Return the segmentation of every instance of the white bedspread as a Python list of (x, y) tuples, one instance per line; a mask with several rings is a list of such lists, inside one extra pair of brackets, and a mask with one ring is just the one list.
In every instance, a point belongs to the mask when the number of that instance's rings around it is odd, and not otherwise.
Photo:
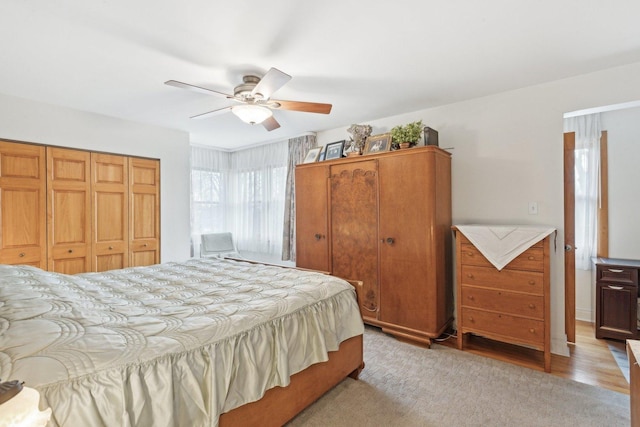
[(290, 376), (315, 363), (327, 360), (327, 352), (336, 350), (342, 341), (364, 332), (353, 288), (342, 280), (322, 274), (228, 260), (195, 259), (190, 261), (71, 276), (47, 272), (32, 267), (0, 265), (0, 378), (23, 380), (41, 393), (41, 407), (53, 407), (52, 424), (75, 426), (194, 426), (217, 425), (219, 414), (260, 398), (267, 389), (288, 384)]

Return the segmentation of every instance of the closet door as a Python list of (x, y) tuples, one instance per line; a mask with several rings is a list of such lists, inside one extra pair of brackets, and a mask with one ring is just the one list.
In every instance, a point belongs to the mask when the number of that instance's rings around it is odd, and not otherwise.
[(48, 237), (48, 270), (61, 273), (72, 274), (91, 271), (91, 228), (90, 153), (85, 151), (47, 147), (47, 215)]
[(128, 185), (128, 160), (126, 156), (91, 153), (92, 188), (92, 210), (93, 214), (92, 229), (92, 271), (103, 271), (128, 267), (129, 263), (129, 208)]
[(330, 173), (330, 201), (332, 274), (345, 279), (361, 280), (364, 284), (359, 298), (363, 317), (377, 319), (378, 315), (380, 297), (378, 283), (378, 172), (376, 160), (331, 165)]
[(330, 272), (331, 268), (329, 256), (328, 207), (328, 194), (327, 189), (329, 173), (329, 167), (321, 165), (301, 167), (296, 168), (295, 192), (296, 196), (295, 202), (296, 210), (296, 266), (316, 270)]
[(160, 160), (129, 158), (129, 198), (130, 202), (129, 251), (129, 266), (141, 266), (160, 263)]
[(26, 264), (45, 269), (47, 264), (46, 251), (46, 170), (45, 147), (41, 146), (0, 141), (0, 264)]

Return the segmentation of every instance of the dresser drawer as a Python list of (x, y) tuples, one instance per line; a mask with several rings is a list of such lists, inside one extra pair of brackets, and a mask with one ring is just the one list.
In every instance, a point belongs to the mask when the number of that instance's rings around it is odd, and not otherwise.
[(543, 320), (544, 316), (544, 300), (542, 295), (538, 296), (493, 289), (478, 288), (476, 287), (462, 285), (462, 299), (461, 303), (463, 307), (482, 309)]
[(612, 265), (604, 265), (598, 264), (597, 267), (596, 280), (599, 282), (613, 283), (631, 285), (638, 285), (638, 268)]
[(490, 338), (509, 338), (520, 343), (529, 344), (539, 347), (544, 346), (544, 321), (531, 319), (503, 314), (484, 311), (463, 307), (461, 316), (462, 320), (463, 330), (457, 333), (475, 332), (480, 335), (485, 335)]
[(538, 272), (518, 270), (512, 270), (504, 269), (500, 271), (493, 267), (489, 267), (462, 265), (461, 270), (461, 284), (488, 287), (523, 292), (540, 295), (543, 295), (544, 276), (542, 272)]
[[(544, 269), (544, 248), (537, 246), (532, 246), (509, 263), (504, 269), (508, 269), (538, 271), (542, 272)], [(462, 265), (469, 265), (494, 267), (481, 253), (473, 244), (462, 244), (461, 251), (461, 261)]]

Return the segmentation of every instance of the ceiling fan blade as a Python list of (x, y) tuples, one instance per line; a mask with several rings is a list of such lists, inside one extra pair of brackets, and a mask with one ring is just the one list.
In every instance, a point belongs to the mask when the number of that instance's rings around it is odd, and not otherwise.
[(229, 107), (225, 107), (207, 112), (190, 117), (192, 119), (202, 119), (214, 116), (224, 112), (231, 109), (231, 106), (227, 106)]
[(275, 118), (276, 117), (271, 116), (263, 121), (262, 124), (268, 132), (276, 129), (280, 127), (280, 125)]
[(274, 109), (281, 109), (285, 110), (305, 112), (325, 114), (329, 114), (332, 108), (332, 104), (315, 103), (307, 102), (294, 101), (276, 100), (270, 100), (274, 103), (280, 104), (276, 105), (271, 104), (270, 107)]
[(165, 82), (166, 85), (173, 86), (179, 88), (185, 89), (196, 92), (211, 95), (211, 94), (220, 95), (233, 99), (232, 95), (227, 94), (210, 89), (197, 86), (177, 81), (173, 80), (169, 80)]
[(262, 78), (252, 91), (251, 95), (261, 94), (263, 99), (267, 99), (291, 79), (291, 76), (275, 68), (271, 68)]

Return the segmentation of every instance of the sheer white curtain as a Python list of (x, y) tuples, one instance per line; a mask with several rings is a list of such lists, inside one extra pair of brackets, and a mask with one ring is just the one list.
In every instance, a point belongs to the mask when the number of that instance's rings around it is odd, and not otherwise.
[(227, 219), (234, 234), (238, 248), (242, 250), (281, 257), (284, 214), (284, 208), (286, 173), (288, 157), (288, 146), (287, 141), (282, 141), (232, 153), (231, 162), (228, 202), (229, 209)]
[(231, 231), (239, 251), (257, 252), (277, 259), (281, 258), (284, 211), (284, 199), (287, 162), (288, 158), (287, 141), (284, 141), (235, 152), (225, 152), (209, 148), (193, 146), (191, 150), (191, 231), (193, 246), (193, 255), (198, 257), (200, 237), (201, 233)]
[(592, 267), (591, 258), (597, 255), (597, 215), (600, 192), (600, 148), (601, 126), (599, 113), (581, 116), (565, 118), (564, 123), (565, 132), (575, 132), (575, 228), (576, 268), (589, 271)]

